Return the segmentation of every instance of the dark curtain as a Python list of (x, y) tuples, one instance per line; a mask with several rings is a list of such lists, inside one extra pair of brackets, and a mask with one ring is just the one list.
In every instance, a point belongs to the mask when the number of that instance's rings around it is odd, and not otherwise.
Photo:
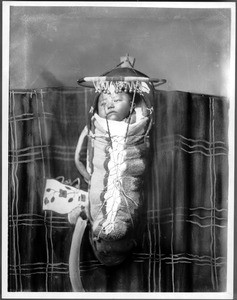
[[(113, 267), (102, 266), (94, 255), (88, 240), (88, 230), (86, 229), (81, 248), (80, 267), (83, 286), (88, 292), (220, 292), (226, 290), (228, 182), (228, 100), (220, 97), (176, 91), (168, 92), (157, 90), (154, 103), (155, 121), (150, 135), (151, 143), (151, 162), (146, 175), (145, 202), (144, 209), (141, 215), (142, 230), (138, 232), (137, 246), (127, 260), (119, 266)], [(26, 291), (67, 292), (72, 291), (69, 276), (69, 253), (74, 226), (69, 223), (66, 215), (42, 211), (42, 204), (45, 180), (62, 176), (68, 180), (81, 179), (81, 189), (87, 189), (74, 164), (74, 153), (79, 135), (86, 123), (88, 114), (94, 95), (92, 91), (79, 88), (46, 88), (37, 90), (11, 90), (9, 105), (9, 192), (8, 283), (8, 291)]]

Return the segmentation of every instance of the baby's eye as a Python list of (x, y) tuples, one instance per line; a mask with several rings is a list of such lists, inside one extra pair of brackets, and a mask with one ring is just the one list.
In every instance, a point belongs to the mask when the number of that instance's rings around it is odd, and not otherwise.
[(101, 107), (105, 106), (106, 102), (104, 102), (106, 101), (102, 102), (101, 101), (100, 106), (103, 106)]
[(115, 102), (123, 101), (121, 100), (123, 99), (118, 98), (113, 100)]

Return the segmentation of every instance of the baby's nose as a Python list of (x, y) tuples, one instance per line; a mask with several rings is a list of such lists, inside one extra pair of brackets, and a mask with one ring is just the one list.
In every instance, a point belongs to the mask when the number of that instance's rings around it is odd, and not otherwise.
[(114, 108), (114, 102), (111, 98), (111, 100), (108, 100), (107, 103), (107, 108), (109, 109), (110, 108)]

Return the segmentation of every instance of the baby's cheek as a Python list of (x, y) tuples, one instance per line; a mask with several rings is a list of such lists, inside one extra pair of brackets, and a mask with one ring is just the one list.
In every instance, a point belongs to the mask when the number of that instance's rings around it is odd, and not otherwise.
[(103, 118), (105, 118), (105, 114), (106, 116), (105, 112), (105, 108), (103, 107), (104, 108), (99, 108), (98, 111), (98, 115)]

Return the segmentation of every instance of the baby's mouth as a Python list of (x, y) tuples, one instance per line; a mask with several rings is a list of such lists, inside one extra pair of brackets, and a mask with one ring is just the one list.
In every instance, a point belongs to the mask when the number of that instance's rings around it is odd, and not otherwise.
[(111, 111), (107, 113), (107, 116), (109, 116), (113, 114), (114, 114), (118, 113), (115, 111)]

